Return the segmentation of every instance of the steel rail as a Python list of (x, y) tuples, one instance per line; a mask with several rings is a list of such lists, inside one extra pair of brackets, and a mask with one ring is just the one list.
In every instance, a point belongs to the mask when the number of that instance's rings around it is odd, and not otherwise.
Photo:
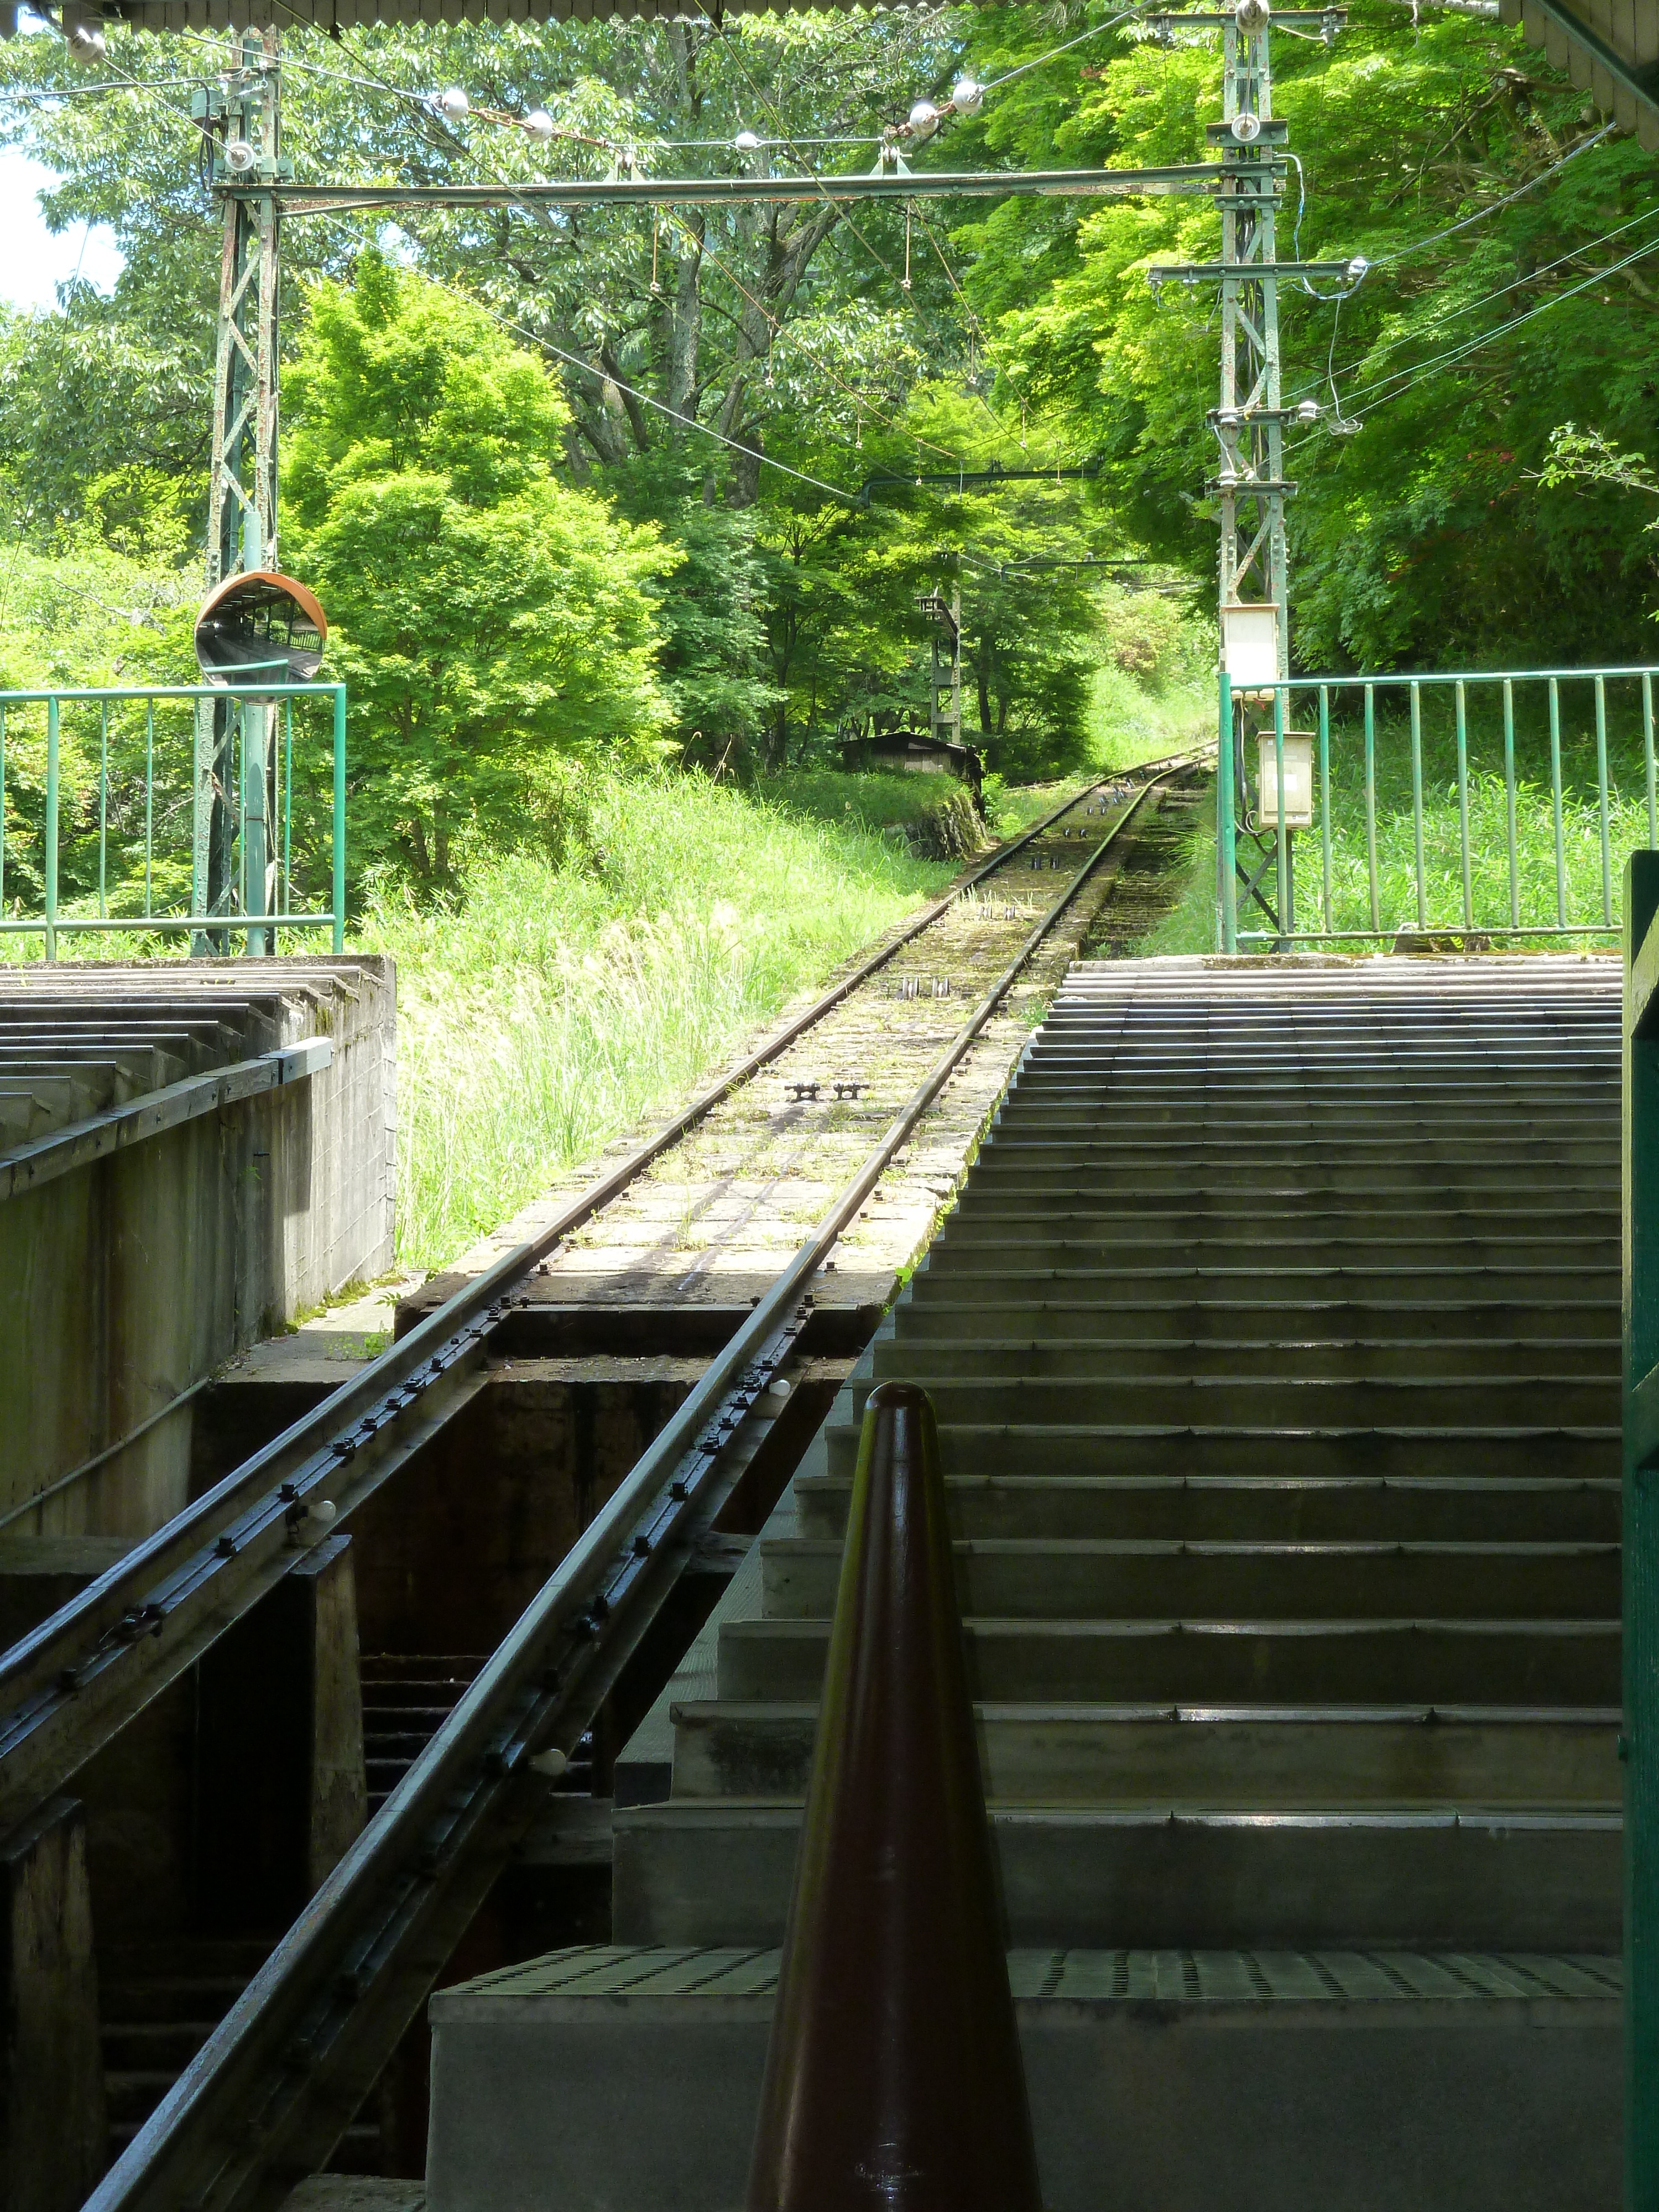
[(550, 1250), (589, 1220), (690, 1129), (942, 917), (960, 897), (997, 872), (1080, 801), (1075, 793), (996, 853), (565, 1206), (543, 1232), (511, 1250), (314, 1408), (164, 1525), (0, 1656), (0, 1831), (52, 1794), (274, 1585), (307, 1547), (371, 1496), (483, 1388), (487, 1342), (514, 1295)]
[(90, 2212), (272, 2212), (297, 2180), (322, 2164), (350, 2121), (536, 1808), (548, 1773), (580, 1736), (672, 1586), (711, 1506), (721, 1459), (805, 1326), (810, 1285), (836, 1241), (988, 1024), (1018, 975), (1152, 794), (1184, 760), (1147, 780), (975, 1006), (808, 1238), (534, 1598), (391, 1796), (279, 1942), (269, 1960), (86, 2203)]

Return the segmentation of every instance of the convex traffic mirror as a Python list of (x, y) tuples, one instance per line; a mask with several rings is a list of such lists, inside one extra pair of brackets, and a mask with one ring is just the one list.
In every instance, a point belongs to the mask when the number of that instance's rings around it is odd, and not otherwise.
[(251, 673), (267, 674), (276, 683), (307, 682), (315, 676), (322, 659), (327, 635), (327, 621), (317, 598), (299, 581), (270, 570), (254, 570), (227, 578), (210, 592), (198, 617), (193, 642), (205, 680), (228, 684), (246, 681)]

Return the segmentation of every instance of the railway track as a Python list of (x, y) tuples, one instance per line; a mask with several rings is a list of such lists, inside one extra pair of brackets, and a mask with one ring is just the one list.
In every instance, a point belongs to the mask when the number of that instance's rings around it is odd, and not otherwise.
[(797, 1352), (811, 1315), (812, 1285), (833, 1249), (1042, 947), (1098, 870), (1122, 860), (1163, 789), (1197, 763), (1193, 753), (1151, 764), (1126, 805), (1103, 820), (1097, 793), (1070, 800), (995, 855), (546, 1222), (452, 1295), (306, 1418), (287, 1429), (0, 1657), (0, 1829), (49, 1799), (319, 1542), (433, 1441), (486, 1383), (490, 1358), (550, 1261), (714, 1115), (993, 880), (1048, 862), (1047, 908), (987, 987), (675, 1413), (589, 1524), (88, 2201), (100, 2212), (277, 2206), (298, 2178), (323, 2167), (574, 1747), (665, 1606), (745, 1468), (774, 1384)]

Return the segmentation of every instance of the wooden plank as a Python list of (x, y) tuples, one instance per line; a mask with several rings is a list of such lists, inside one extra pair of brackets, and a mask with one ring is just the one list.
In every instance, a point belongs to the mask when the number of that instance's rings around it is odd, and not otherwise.
[(0, 2212), (74, 2212), (91, 2190), (105, 2165), (105, 2103), (84, 1817), (80, 1803), (60, 1796), (49, 1801), (0, 1844)]

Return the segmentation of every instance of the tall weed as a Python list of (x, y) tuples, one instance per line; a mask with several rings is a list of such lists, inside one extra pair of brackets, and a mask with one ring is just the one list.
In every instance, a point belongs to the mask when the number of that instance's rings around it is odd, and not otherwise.
[(535, 1195), (553, 1177), (718, 1066), (751, 1030), (952, 875), (862, 828), (810, 820), (695, 776), (605, 784), (590, 814), (593, 849), (556, 864), (520, 854), (477, 869), (453, 908), (423, 912), (391, 894), (377, 898), (356, 938), (362, 948), (390, 951), (398, 961), (399, 1252), (410, 1265), (440, 1267)]

